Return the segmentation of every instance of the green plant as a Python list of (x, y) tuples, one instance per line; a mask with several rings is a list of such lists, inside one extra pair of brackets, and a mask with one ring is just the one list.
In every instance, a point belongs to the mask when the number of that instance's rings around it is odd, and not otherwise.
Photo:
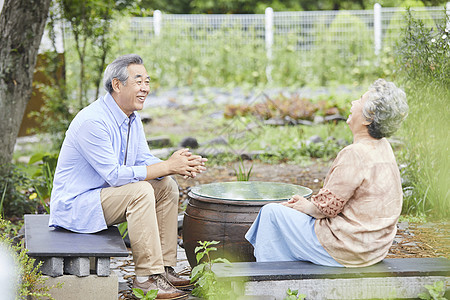
[(34, 183), (33, 185), (38, 196), (41, 204), (48, 214), (50, 213), (49, 202), (50, 197), (53, 186), (53, 181), (57, 163), (58, 158), (58, 154), (52, 154), (44, 152), (40, 152), (34, 154), (30, 159), (28, 165), (34, 164), (41, 161), (40, 168), (35, 172), (34, 176)]
[(87, 92), (91, 87), (97, 90), (98, 95), (101, 78), (105, 65), (106, 58), (111, 48), (114, 36), (111, 33), (112, 20), (115, 12), (118, 8), (112, 0), (105, 1), (93, 0), (84, 0), (80, 1), (72, 0), (59, 0), (58, 3), (61, 9), (60, 13), (63, 18), (71, 24), (70, 28), (73, 39), (71, 45), (70, 50), (75, 50), (76, 57), (78, 61), (76, 72), (79, 76), (77, 92), (77, 98), (79, 109), (82, 109), (87, 103)]
[(438, 218), (447, 218), (450, 213), (450, 192), (447, 185), (450, 180), (450, 161), (448, 157), (449, 142), (446, 122), (450, 117), (450, 107), (446, 104), (450, 98), (450, 80), (448, 75), (450, 71), (450, 56), (449, 31), (446, 27), (446, 21), (450, 21), (448, 16), (441, 21), (436, 23), (436, 28), (428, 29), (420, 19), (415, 19), (410, 12), (406, 16), (407, 25), (404, 29), (401, 41), (397, 48), (398, 81), (403, 84), (408, 100), (410, 111), (401, 131), (404, 143), (404, 147), (399, 151), (399, 160), (405, 166), (402, 170), (404, 197), (403, 213)]
[(429, 300), (445, 300), (448, 298), (444, 297), (445, 291), (445, 286), (443, 281), (437, 281), (432, 285), (424, 285), (427, 290), (427, 292), (420, 293), (418, 296), (420, 299)]
[(286, 293), (287, 295), (288, 296), (283, 299), (286, 300), (290, 300), (305, 299), (306, 297), (306, 295), (302, 294), (298, 294), (298, 290), (292, 290), (289, 288)]
[(191, 282), (194, 283), (195, 287), (192, 292), (192, 295), (210, 300), (233, 299), (237, 297), (228, 284), (217, 280), (216, 276), (212, 270), (213, 265), (216, 263), (225, 263), (231, 265), (231, 264), (226, 258), (221, 258), (211, 259), (209, 252), (218, 250), (217, 248), (212, 246), (221, 243), (217, 241), (199, 241), (200, 246), (195, 248), (196, 258), (198, 264), (192, 269), (191, 278)]
[(138, 298), (144, 300), (152, 300), (156, 299), (158, 291), (159, 290), (149, 290), (145, 295), (144, 293), (141, 289), (135, 288), (133, 290), (133, 294)]
[(447, 27), (448, 22), (450, 22), (450, 16), (446, 15), (444, 10), (442, 10), (443, 18), (436, 23), (435, 27), (431, 28), (425, 25), (421, 19), (416, 19), (409, 9), (405, 16), (405, 21), (406, 25), (402, 31), (401, 39), (396, 48), (396, 53), (398, 58), (396, 62), (400, 73), (400, 79), (409, 87), (413, 87), (418, 83), (424, 83), (446, 87), (450, 87), (450, 80), (448, 73), (450, 66), (450, 31)]
[(128, 232), (128, 226), (127, 222), (123, 222), (118, 225), (118, 229), (123, 239), (124, 238), (127, 236)]
[(32, 129), (32, 133), (48, 133), (51, 141), (51, 148), (59, 151), (64, 139), (65, 132), (74, 116), (73, 107), (69, 100), (64, 72), (65, 68), (65, 59), (64, 54), (57, 53), (56, 50), (42, 53), (39, 57), (39, 63), (36, 67), (36, 75), (33, 84), (39, 92), (39, 94), (42, 98), (43, 104), (37, 111), (30, 112), (29, 116), (34, 119), (39, 126)]
[(31, 258), (27, 255), (27, 250), (23, 245), (23, 241), (20, 245), (15, 245), (9, 236), (17, 234), (12, 227), (10, 222), (0, 218), (0, 241), (13, 256), (19, 273), (17, 299), (27, 299), (33, 297), (33, 299), (46, 299), (55, 300), (48, 291), (54, 288), (58, 288), (62, 286), (61, 284), (50, 286), (45, 285), (46, 278), (43, 277), (39, 269), (43, 262), (35, 263), (35, 259)]
[(14, 164), (9, 164), (0, 166), (0, 189), (2, 197), (2, 213), (5, 218), (16, 216), (17, 217), (22, 217), (26, 213), (34, 213), (37, 206), (37, 200), (29, 198), (28, 193), (32, 186), (29, 178)]
[(414, 17), (421, 20), (429, 29), (435, 26), (433, 18), (427, 10), (414, 11), (410, 9), (417, 7), (424, 8), (425, 6), (423, 2), (419, 0), (404, 0), (399, 3), (399, 6), (403, 8), (396, 11), (390, 18), (389, 24), (384, 35), (383, 44), (389, 47), (395, 45), (402, 37), (402, 32), (408, 25), (407, 19), (406, 15), (414, 13)]
[(253, 167), (253, 163), (251, 166), (249, 170), (247, 171), (243, 160), (239, 155), (239, 165), (238, 169), (234, 169), (236, 177), (237, 177), (237, 181), (249, 181)]

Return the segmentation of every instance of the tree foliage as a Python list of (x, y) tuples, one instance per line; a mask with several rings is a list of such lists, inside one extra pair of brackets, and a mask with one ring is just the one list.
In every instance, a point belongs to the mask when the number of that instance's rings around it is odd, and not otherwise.
[[(401, 6), (404, 1), (400, 0), (316, 0), (223, 0), (175, 0), (171, 1), (165, 0), (140, 0), (139, 6), (146, 9), (156, 10), (160, 10), (167, 13), (182, 14), (200, 13), (213, 14), (243, 14), (264, 13), (265, 7), (271, 7), (276, 11), (294, 11), (303, 10), (307, 11), (316, 10), (331, 10), (354, 9), (371, 9), (376, 2), (386, 7)], [(427, 6), (439, 6), (447, 2), (442, 0), (417, 0)]]
[[(63, 18), (70, 22), (72, 33), (74, 37), (76, 50), (80, 64), (80, 72), (78, 84), (78, 100), (80, 109), (84, 107), (87, 103), (87, 98), (88, 82), (92, 81), (97, 91), (98, 96), (102, 72), (106, 65), (106, 57), (111, 46), (109, 33), (111, 29), (111, 22), (115, 8), (116, 1), (112, 0), (58, 0), (61, 7), (61, 13)], [(86, 64), (90, 56), (94, 56), (94, 62), (97, 71), (88, 79), (86, 71)], [(94, 49), (94, 53), (88, 53), (90, 45), (97, 45)]]

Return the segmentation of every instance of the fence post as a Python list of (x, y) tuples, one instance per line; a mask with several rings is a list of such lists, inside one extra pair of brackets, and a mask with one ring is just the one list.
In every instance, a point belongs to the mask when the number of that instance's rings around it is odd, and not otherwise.
[(374, 6), (374, 49), (375, 55), (379, 55), (381, 49), (382, 37), (381, 15), (381, 6), (379, 3), (375, 3)]
[(154, 13), (153, 20), (153, 24), (155, 36), (159, 36), (160, 34), (161, 28), (162, 14), (160, 10), (155, 10)]
[(273, 10), (270, 6), (265, 9), (265, 38), (266, 54), (268, 61), (268, 63), (266, 67), (266, 75), (268, 82), (272, 81), (271, 73), (272, 69), (272, 50), (274, 34), (273, 31)]

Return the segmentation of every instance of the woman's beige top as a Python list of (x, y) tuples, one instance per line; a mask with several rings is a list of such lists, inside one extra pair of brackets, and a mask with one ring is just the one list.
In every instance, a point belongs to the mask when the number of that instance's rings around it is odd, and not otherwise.
[(384, 138), (379, 140), (364, 140), (345, 147), (337, 156), (325, 180), (323, 188), (311, 200), (327, 218), (317, 219), (315, 223), (315, 231), (320, 243), (335, 260), (346, 267), (360, 267), (372, 265), (382, 260), (387, 254), (396, 234), (396, 224), (402, 208), (402, 190), (399, 170), (391, 147), (388, 141)]

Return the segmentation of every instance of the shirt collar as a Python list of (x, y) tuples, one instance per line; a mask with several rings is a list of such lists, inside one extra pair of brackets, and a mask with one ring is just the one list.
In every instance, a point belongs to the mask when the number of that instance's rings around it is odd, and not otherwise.
[(119, 126), (120, 126), (129, 119), (131, 123), (134, 121), (136, 116), (134, 112), (131, 114), (129, 118), (126, 115), (120, 108), (110, 93), (107, 92), (103, 98), (103, 100), (106, 106), (111, 112), (118, 125)]

